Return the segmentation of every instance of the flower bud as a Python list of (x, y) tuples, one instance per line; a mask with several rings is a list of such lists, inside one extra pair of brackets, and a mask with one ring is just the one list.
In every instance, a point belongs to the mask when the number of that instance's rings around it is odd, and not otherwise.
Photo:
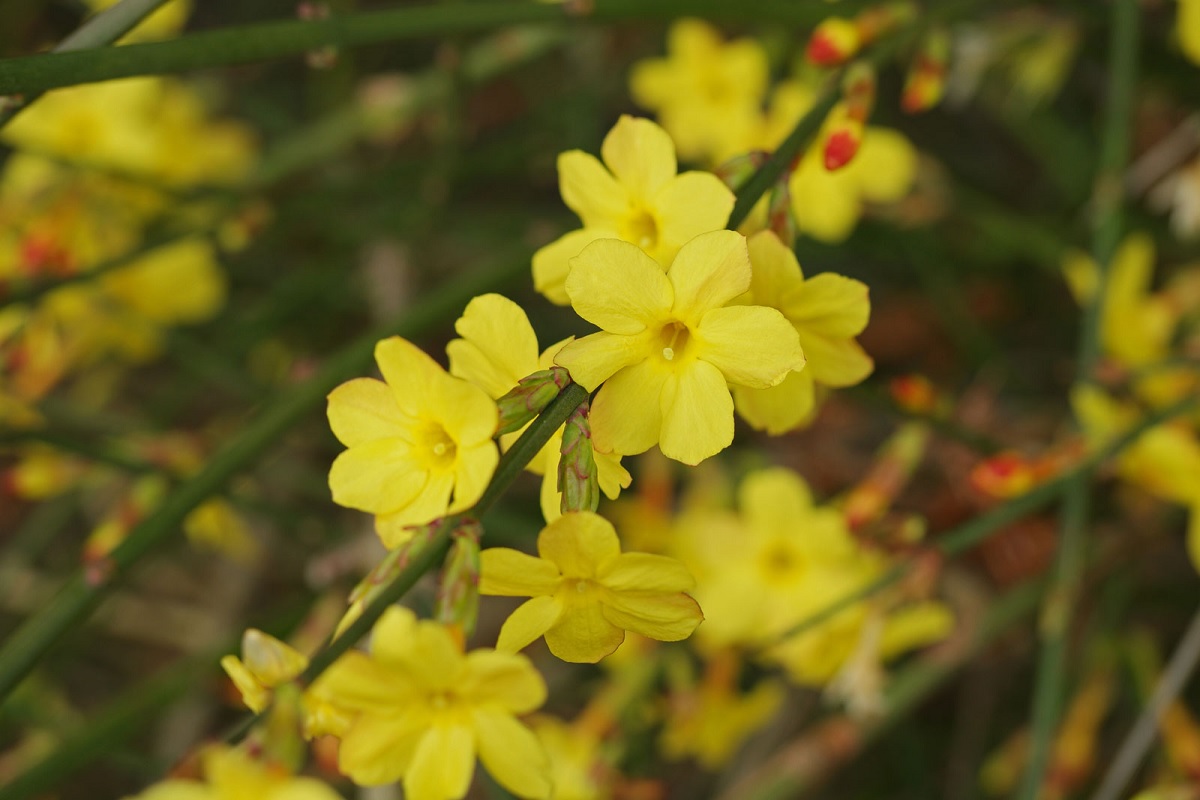
[(731, 191), (738, 192), (752, 176), (765, 164), (769, 157), (769, 153), (762, 150), (756, 150), (733, 157), (714, 169), (714, 173)]
[(436, 603), (435, 619), (448, 625), (456, 626), (466, 638), (473, 633), (478, 615), (479, 597), (480, 558), (479, 540), (482, 534), (482, 526), (474, 520), (467, 520), (453, 531), (451, 549), (442, 571)]
[(919, 113), (927, 110), (939, 103), (945, 91), (947, 66), (951, 48), (949, 35), (944, 29), (935, 29), (924, 38), (908, 72), (901, 98), (901, 106), (907, 113)]
[(835, 66), (845, 62), (859, 51), (863, 43), (857, 26), (853, 21), (837, 17), (831, 17), (822, 21), (813, 32), (806, 49), (806, 57), (810, 63), (820, 66)]
[(516, 387), (497, 400), (500, 413), (500, 419), (497, 434), (509, 433), (520, 429), (546, 408), (570, 382), (570, 376), (565, 368), (554, 366), (546, 370), (541, 370), (521, 379)]
[(242, 695), (243, 701), (253, 712), (260, 713), (271, 703), (272, 689), (291, 681), (301, 674), (308, 665), (308, 658), (285, 643), (257, 629), (246, 629), (242, 641), (242, 659), (232, 655), (223, 657), (220, 663)]
[(1019, 453), (1007, 451), (982, 461), (973, 468), (970, 475), (970, 482), (975, 489), (994, 498), (1006, 499), (1016, 497), (1030, 490), (1037, 481), (1037, 472), (1033, 464)]
[(561, 494), (561, 510), (564, 514), (577, 511), (595, 511), (598, 507), (600, 497), (597, 472), (591, 440), (591, 432), (588, 418), (589, 404), (585, 401), (572, 414), (564, 426), (558, 477), (558, 488)]

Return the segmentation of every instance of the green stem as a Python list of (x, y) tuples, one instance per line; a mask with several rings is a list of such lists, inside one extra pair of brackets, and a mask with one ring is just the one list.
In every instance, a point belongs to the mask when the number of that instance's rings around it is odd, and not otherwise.
[[(122, 0), (119, 3), (94, 16), (55, 47), (51, 54), (57, 54), (101, 48), (112, 43), (131, 30), (167, 0)], [(0, 127), (2, 127), (31, 103), (41, 92), (27, 89), (19, 104), (0, 109)]]
[(130, 567), (145, 554), (177, 533), (185, 517), (208, 497), (218, 492), (235, 476), (255, 462), (285, 434), (323, 402), (327, 393), (340, 383), (366, 369), (376, 341), (391, 334), (414, 338), (461, 309), (473, 296), (494, 289), (528, 268), (526, 262), (515, 260), (498, 270), (493, 266), (457, 280), (437, 291), (400, 321), (357, 340), (330, 359), (314, 378), (290, 389), (272, 403), (229, 445), (214, 455), (204, 469), (180, 485), (149, 517), (139, 524), (109, 558), (107, 575), (90, 579), (81, 571), (71, 578), (45, 609), (24, 622), (0, 647), (0, 700), (6, 697), (58, 639), (90, 614)]
[(275, 59), (327, 46), (344, 47), (473, 33), (515, 24), (559, 21), (577, 16), (602, 21), (653, 18), (668, 19), (685, 14), (760, 22), (768, 20), (799, 26), (814, 23), (827, 13), (824, 8), (782, 0), (769, 0), (753, 4), (733, 4), (720, 0), (594, 0), (589, 11), (578, 11), (579, 4), (499, 0), (495, 2), (452, 3), (403, 7), (387, 10), (334, 15), (322, 21), (285, 20), (190, 34), (168, 41), (80, 51), (36, 55), (0, 60), (0, 94), (33, 93), (70, 85), (142, 75), (162, 74)]
[[(1136, 0), (1115, 0), (1110, 21), (1110, 70), (1108, 98), (1094, 198), (1094, 227), (1091, 253), (1099, 271), (1096, 294), (1084, 309), (1077, 361), (1077, 381), (1090, 381), (1100, 350), (1100, 335), (1110, 263), (1120, 238), (1122, 226), (1123, 173), (1130, 149), (1132, 109), (1136, 80), (1139, 19)], [(1067, 637), (1074, 616), (1084, 571), (1090, 503), (1091, 469), (1079, 470), (1067, 485), (1053, 584), (1043, 606), (1040, 628), (1041, 645), (1034, 691), (1029, 759), (1017, 797), (1023, 800), (1037, 800), (1048, 768), (1054, 732), (1059, 722), (1066, 685)]]

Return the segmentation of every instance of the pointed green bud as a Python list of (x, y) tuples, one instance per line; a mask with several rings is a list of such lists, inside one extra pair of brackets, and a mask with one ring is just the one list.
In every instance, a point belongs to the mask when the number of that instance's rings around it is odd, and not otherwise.
[(430, 542), (444, 523), (444, 519), (438, 519), (426, 524), (409, 528), (413, 533), (412, 537), (404, 544), (388, 552), (384, 557), (355, 587), (351, 592), (348, 599), (348, 609), (339, 622), (334, 633), (335, 638), (354, 622), (374, 599)]
[(594, 511), (598, 508), (600, 496), (597, 471), (591, 439), (590, 423), (588, 418), (589, 404), (585, 400), (572, 414), (564, 425), (558, 476), (558, 487), (561, 494), (561, 511), (565, 513), (579, 511)]
[(442, 570), (436, 602), (435, 618), (445, 624), (457, 626), (466, 638), (473, 633), (477, 619), (479, 602), (480, 557), (479, 541), (482, 534), (482, 527), (476, 520), (466, 520), (452, 532), (451, 548)]
[(540, 413), (571, 381), (569, 374), (563, 367), (554, 366), (549, 369), (536, 372), (521, 379), (517, 386), (496, 401), (500, 412), (500, 419), (497, 434), (504, 434), (519, 430)]

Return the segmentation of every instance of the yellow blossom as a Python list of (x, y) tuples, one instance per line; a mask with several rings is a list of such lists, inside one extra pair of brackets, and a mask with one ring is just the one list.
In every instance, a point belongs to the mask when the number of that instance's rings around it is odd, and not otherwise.
[(1195, 64), (1200, 65), (1200, 0), (1179, 0), (1177, 23), (1180, 41), (1184, 54)]
[(780, 434), (799, 426), (811, 418), (815, 403), (814, 386), (845, 387), (864, 380), (873, 368), (873, 362), (854, 339), (866, 326), (870, 311), (867, 287), (860, 282), (830, 272), (806, 279), (794, 254), (773, 232), (763, 231), (750, 238), (748, 244), (753, 273), (749, 300), (756, 304), (779, 309), (795, 328), (807, 362), (803, 369), (791, 372), (780, 385), (765, 389), (737, 387), (733, 391), (738, 413), (753, 426), (773, 434)]
[(730, 141), (742, 141), (758, 124), (769, 75), (766, 52), (757, 41), (747, 38), (725, 43), (717, 29), (698, 19), (682, 19), (673, 24), (668, 32), (667, 57), (643, 60), (634, 66), (630, 79), (631, 94), (637, 104), (658, 114), (663, 125), (676, 143), (681, 157), (691, 161), (714, 162), (730, 151)]
[[(1177, 312), (1166, 298), (1150, 293), (1155, 259), (1155, 246), (1152, 238), (1146, 233), (1132, 233), (1123, 240), (1113, 256), (1104, 293), (1100, 326), (1100, 338), (1104, 353), (1125, 366), (1145, 365), (1165, 358), (1178, 318)], [(1080, 303), (1090, 302), (1098, 289), (1098, 272), (1095, 262), (1082, 252), (1073, 252), (1064, 260), (1063, 271), (1073, 294)]]
[(530, 720), (532, 727), (543, 746), (550, 761), (555, 800), (606, 800), (613, 796), (611, 776), (613, 772), (602, 759), (602, 742), (597, 733), (578, 723), (568, 725), (555, 718), (539, 715)]
[(560, 189), (564, 201), (580, 218), (584, 227), (568, 233), (535, 253), (532, 266), (535, 288), (553, 302), (564, 306), (570, 301), (564, 288), (570, 262), (588, 243), (600, 238), (617, 238), (635, 244), (666, 269), (682, 245), (698, 234), (724, 228), (735, 199), (729, 189), (713, 174), (692, 171), (676, 175), (675, 147), (666, 132), (652, 121), (623, 115), (603, 141), (601, 152), (604, 163), (578, 149), (560, 154), (558, 161)]
[(627, 630), (661, 641), (677, 641), (687, 638), (704, 618), (698, 605), (686, 592), (693, 587), (693, 579), (681, 563), (669, 557), (642, 553), (621, 553), (617, 534), (608, 520), (589, 512), (567, 513), (543, 529), (538, 538), (539, 558), (507, 548), (492, 548), (482, 552), (481, 594), (532, 597), (512, 614), (501, 629), (497, 646), (501, 650), (517, 652), (544, 634), (549, 651), (564, 661), (594, 663), (612, 653), (623, 642)]
[(568, 369), (573, 379), (591, 391), (601, 387), (591, 407), (592, 440), (599, 451), (635, 455), (657, 444), (666, 456), (693, 465), (729, 446), (733, 437), (733, 403), (728, 384), (762, 389), (779, 384), (791, 370), (802, 367), (804, 358), (795, 329), (778, 310), (755, 306), (725, 306), (750, 287), (751, 267), (744, 237), (733, 231), (718, 231), (700, 235), (683, 247), (665, 275), (655, 262), (633, 245), (612, 239), (593, 242), (573, 262), (566, 289), (578, 314), (603, 330), (564, 346), (555, 361)]
[(155, 785), (130, 800), (269, 800), (340, 800), (341, 795), (318, 780), (292, 776), (279, 766), (267, 764), (254, 759), (242, 749), (214, 745), (203, 752), (202, 761), (205, 781), (171, 779)]
[(328, 415), (333, 434), (349, 448), (334, 461), (328, 478), (335, 503), (377, 514), (377, 529), (386, 547), (395, 548), (410, 538), (405, 526), (424, 524), (443, 515), (464, 510), (476, 502), (488, 484), (499, 458), (493, 437), (499, 414), (493, 401), (480, 388), (448, 374), (417, 346), (397, 336), (378, 342), (374, 354), (385, 381), (362, 377), (345, 383), (329, 394)]
[(402, 779), (407, 800), (453, 800), (465, 796), (473, 776), (476, 754), (490, 773), (503, 787), (522, 798), (548, 798), (552, 794), (547, 759), (535, 735), (515, 717), (535, 710), (545, 701), (546, 685), (528, 660), (520, 655), (480, 649), (464, 655), (460, 641), (444, 626), (431, 621), (418, 621), (411, 611), (394, 606), (375, 624), (369, 654), (353, 651), (341, 657), (313, 687), (351, 717), (341, 737), (339, 769), (360, 785), (379, 785)]
[(262, 712), (270, 703), (273, 689), (291, 681), (301, 674), (308, 665), (308, 659), (287, 644), (259, 630), (251, 628), (244, 632), (242, 640), (242, 658), (232, 655), (224, 656), (219, 663), (239, 690), (246, 706), (256, 713)]
[[(451, 374), (469, 381), (484, 390), (494, 399), (498, 399), (515, 387), (521, 378), (552, 366), (554, 356), (569, 340), (560, 341), (539, 354), (537, 339), (525, 313), (517, 304), (499, 294), (487, 294), (473, 299), (455, 324), (455, 329), (463, 338), (452, 340), (447, 346)], [(543, 477), (540, 498), (543, 515), (548, 522), (560, 516), (560, 494), (557, 483), (562, 435), (561, 426), (525, 468)], [(594, 453), (600, 488), (611, 499), (616, 499), (621, 489), (629, 486), (632, 477), (621, 465), (621, 456), (609, 453)], [(521, 433), (517, 432), (501, 437), (502, 446), (508, 447)]]
[[(839, 243), (849, 235), (863, 213), (866, 203), (895, 203), (907, 195), (915, 180), (917, 165), (917, 150), (902, 134), (886, 128), (866, 126), (860, 147), (854, 158), (844, 167), (832, 172), (825, 167), (821, 147), (810, 147), (804, 154), (788, 181), (793, 214), (798, 232), (828, 243)], [(816, 141), (825, 141), (822, 134)]]

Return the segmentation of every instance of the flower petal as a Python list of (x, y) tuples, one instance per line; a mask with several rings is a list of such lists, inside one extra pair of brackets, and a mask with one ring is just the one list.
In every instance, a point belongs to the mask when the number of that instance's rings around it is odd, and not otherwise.
[(592, 429), (594, 447), (599, 451), (625, 455), (631, 455), (643, 452), (659, 441), (662, 423), (661, 407), (658, 401), (671, 372), (660, 368), (651, 358), (621, 370), (606, 381), (592, 401), (589, 418)]
[(660, 450), (668, 457), (693, 466), (729, 446), (734, 435), (733, 402), (725, 378), (718, 368), (707, 362), (697, 360), (685, 370), (665, 383), (661, 397), (662, 423)]
[(551, 522), (557, 519), (562, 515), (561, 502), (562, 495), (558, 488), (558, 479), (557, 470), (559, 459), (556, 458), (552, 469), (545, 469), (542, 476), (539, 494), (539, 505), (545, 522)]
[(609, 333), (630, 335), (640, 333), (656, 321), (663, 318), (671, 307), (673, 298), (671, 283), (656, 262), (635, 245), (616, 239), (599, 239), (587, 245), (571, 262), (565, 289), (577, 314)]
[(475, 764), (475, 737), (473, 729), (464, 724), (435, 724), (421, 737), (403, 781), (405, 799), (410, 800), (456, 800), (465, 796), (470, 786)]
[(764, 230), (749, 237), (747, 242), (749, 255), (752, 266), (751, 292), (753, 304), (782, 309), (783, 300), (794, 287), (803, 284), (803, 273), (792, 249), (786, 246), (773, 231)]
[(377, 529), (381, 529), (380, 520), (384, 520), (384, 527), (394, 530), (409, 526), (423, 525), (447, 513), (454, 484), (454, 473), (429, 473), (427, 482), (418, 495), (403, 507), (382, 515), (377, 521)]
[(463, 338), (451, 341), (447, 346), (451, 374), (468, 381), (483, 389), (492, 399), (497, 399), (516, 386), (520, 379), (538, 370), (539, 351), (536, 335), (524, 311), (516, 303), (501, 295), (492, 293), (473, 298), (455, 324), (455, 331)]
[(511, 653), (517, 653), (542, 636), (561, 619), (564, 609), (563, 605), (553, 596), (543, 595), (532, 599), (519, 606), (502, 625), (497, 641), (496, 650)]
[(723, 306), (749, 288), (752, 271), (745, 237), (735, 231), (717, 230), (697, 236), (683, 246), (666, 274), (674, 290), (673, 312), (676, 317), (690, 326), (706, 311)]
[(618, 221), (628, 213), (630, 203), (627, 191), (594, 156), (579, 150), (572, 150), (560, 154), (557, 161), (560, 190), (563, 200), (582, 220), (584, 228), (598, 227), (615, 230)]
[(405, 439), (409, 437), (407, 419), (402, 415), (389, 387), (381, 381), (369, 378), (360, 378), (343, 383), (329, 394), (327, 412), (331, 428), (335, 436), (348, 447), (374, 440), (398, 438)]
[(729, 383), (761, 388), (777, 385), (791, 372), (805, 366), (805, 355), (795, 328), (778, 310), (762, 306), (731, 306), (711, 310), (703, 315), (694, 333), (702, 345), (698, 350), (699, 358), (717, 368)]
[[(789, 181), (792, 212), (799, 231), (825, 243), (839, 243), (848, 237), (862, 213), (862, 205), (853, 178), (846, 175), (846, 168), (830, 173), (815, 155), (804, 157)], [(851, 163), (856, 165), (862, 156), (861, 151)]]
[(474, 505), (482, 495), (494, 474), (499, 457), (496, 445), (490, 439), (476, 446), (459, 450), (457, 463), (454, 476), (454, 498), (447, 510), (453, 513), (464, 510)]
[(621, 464), (621, 456), (613, 453), (594, 452), (598, 481), (601, 490), (609, 499), (614, 500), (618, 497), (621, 489), (630, 487), (632, 480), (632, 476)]
[(434, 621), (418, 621), (414, 629), (412, 645), (405, 664), (407, 670), (417, 683), (428, 690), (438, 690), (455, 687), (462, 678), (465, 668), (465, 660), (461, 645), (453, 636), (447, 627)]
[(668, 182), (652, 200), (659, 223), (659, 237), (676, 249), (700, 234), (724, 228), (735, 201), (734, 195), (724, 183), (713, 174), (693, 171), (680, 174)]
[(790, 372), (784, 380), (776, 386), (763, 389), (755, 389), (743, 386), (733, 386), (733, 393), (736, 410), (753, 428), (766, 431), (770, 435), (777, 436), (800, 427), (812, 419), (815, 408), (814, 383), (812, 373), (807, 369)]
[(544, 528), (539, 535), (537, 545), (540, 556), (555, 565), (565, 578), (575, 578), (590, 579), (620, 555), (620, 547), (617, 535), (611, 523), (599, 515), (589, 512), (575, 512), (564, 515)]
[(391, 513), (409, 504), (425, 487), (427, 475), (414, 461), (409, 444), (401, 439), (382, 439), (359, 444), (340, 454), (330, 468), (329, 482), (334, 502), (343, 506), (378, 514)]
[(605, 163), (633, 199), (645, 202), (651, 199), (669, 181), (675, 177), (677, 168), (674, 145), (669, 134), (651, 120), (623, 115), (602, 142), (601, 154)]
[(519, 797), (541, 800), (551, 797), (553, 790), (549, 760), (534, 733), (510, 715), (483, 708), (475, 708), (471, 714), (479, 749), (479, 757), (489, 774), (503, 787)]
[(809, 359), (804, 371), (810, 374), (813, 380), (824, 385), (839, 387), (855, 385), (863, 380), (873, 371), (874, 362), (854, 339), (831, 339), (819, 336), (809, 336), (802, 333), (800, 338), (805, 354)]
[(318, 695), (347, 710), (379, 712), (400, 708), (411, 695), (401, 673), (382, 664), (359, 651), (349, 651), (338, 659), (313, 685)]
[(417, 623), (417, 617), (413, 611), (403, 606), (390, 606), (373, 627), (370, 639), (370, 651), (373, 658), (382, 664), (402, 669), (412, 657), (412, 651)]
[(861, 195), (866, 200), (877, 203), (894, 203), (907, 195), (915, 179), (918, 161), (917, 150), (906, 137), (892, 129), (870, 126), (865, 129), (860, 150), (844, 171), (858, 182)]
[(600, 583), (612, 592), (662, 592), (669, 593), (690, 591), (695, 585), (695, 580), (686, 567), (675, 558), (647, 553), (623, 553), (598, 575)]
[(553, 303), (564, 306), (570, 305), (570, 299), (567, 295), (565, 285), (570, 269), (570, 260), (579, 255), (586, 246), (597, 239), (618, 237), (615, 229), (599, 228), (582, 228), (567, 233), (536, 251), (532, 259), (532, 275), (535, 289)]
[(462, 685), (462, 694), (470, 699), (474, 706), (493, 705), (514, 714), (525, 714), (538, 708), (546, 701), (547, 689), (544, 679), (527, 657), (511, 653), (482, 649), (467, 654), (468, 674)]
[(832, 338), (843, 338), (856, 336), (864, 330), (868, 322), (870, 313), (869, 289), (862, 282), (832, 273), (822, 273), (806, 280), (787, 297), (781, 308), (786, 315), (799, 329)]
[(557, 624), (545, 632), (545, 640), (552, 654), (564, 661), (575, 663), (595, 663), (614, 652), (625, 639), (624, 630), (610, 622), (603, 614), (601, 602), (585, 602), (569, 605)]
[(439, 369), (439, 374), (432, 384), (432, 403), (426, 410), (427, 417), (442, 424), (445, 431), (460, 448), (491, 441), (498, 425), (499, 412), (494, 400), (478, 387), (464, 380), (453, 377)]
[(444, 371), (428, 354), (412, 343), (398, 336), (393, 336), (378, 342), (375, 349), (375, 359), (385, 380), (391, 389), (397, 404), (403, 412), (412, 417), (421, 417), (427, 409), (438, 407), (437, 386), (445, 375)]
[(573, 341), (560, 350), (555, 357), (555, 363), (567, 369), (573, 381), (592, 391), (624, 368), (637, 364), (645, 359), (648, 351), (648, 334), (641, 336), (617, 335), (601, 332)]
[(554, 594), (561, 579), (559, 569), (549, 561), (513, 549), (500, 547), (486, 549), (481, 552), (480, 593), (486, 595), (509, 596), (536, 596)]
[(944, 604), (936, 602), (919, 602), (906, 605), (888, 615), (879, 646), (881, 656), (885, 659), (889, 659), (909, 650), (927, 645), (945, 638), (954, 628), (954, 615)]
[(338, 752), (338, 769), (360, 786), (374, 786), (395, 782), (408, 771), (423, 735), (425, 724), (418, 715), (403, 713), (397, 716), (361, 715), (342, 738)]
[(684, 593), (664, 594), (649, 592), (624, 592), (613, 594), (610, 600), (603, 607), (603, 614), (608, 621), (620, 628), (660, 641), (678, 641), (688, 638), (704, 619), (700, 606), (692, 597)]
[(738, 507), (752, 530), (759, 535), (803, 535), (797, 527), (800, 522), (811, 516), (813, 508), (812, 494), (806, 482), (797, 474), (785, 468), (770, 468), (752, 472), (743, 481), (738, 491)]

